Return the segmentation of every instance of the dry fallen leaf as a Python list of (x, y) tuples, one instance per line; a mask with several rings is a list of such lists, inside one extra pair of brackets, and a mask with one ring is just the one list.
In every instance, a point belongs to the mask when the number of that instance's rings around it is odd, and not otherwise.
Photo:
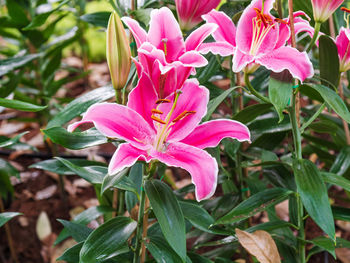
[(49, 236), (52, 232), (50, 221), (46, 212), (42, 211), (39, 216), (36, 226), (36, 232), (39, 239), (40, 240), (42, 241)]
[(280, 263), (281, 261), (276, 244), (270, 235), (270, 234), (265, 231), (259, 230), (251, 234), (236, 228), (236, 235), (240, 243), (247, 251), (258, 259), (262, 263)]
[(335, 250), (337, 258), (343, 263), (350, 263), (350, 249), (346, 248), (338, 248)]

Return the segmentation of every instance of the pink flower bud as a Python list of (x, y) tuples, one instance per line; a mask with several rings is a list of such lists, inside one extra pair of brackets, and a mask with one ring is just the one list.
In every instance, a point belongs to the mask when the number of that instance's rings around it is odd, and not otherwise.
[(219, 0), (175, 0), (177, 12), (181, 27), (184, 30), (189, 30), (191, 29), (202, 21), (202, 20), (201, 16), (208, 13), (210, 11), (218, 6), (221, 1)]
[(313, 12), (314, 18), (316, 22), (320, 22), (322, 23), (326, 21), (336, 10), (343, 2), (345, 0), (312, 0)]
[(107, 30), (107, 48), (106, 52), (107, 56), (107, 61), (109, 68), (110, 73), (113, 86), (116, 89), (122, 89), (126, 83), (130, 69), (131, 65), (131, 54), (128, 37), (121, 21), (121, 20), (116, 12), (113, 12), (109, 19)]

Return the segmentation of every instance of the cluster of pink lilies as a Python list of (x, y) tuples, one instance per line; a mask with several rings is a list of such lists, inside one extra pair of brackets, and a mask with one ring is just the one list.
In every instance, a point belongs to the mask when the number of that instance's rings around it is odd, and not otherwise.
[[(250, 141), (250, 133), (246, 126), (236, 121), (225, 119), (214, 120), (200, 124), (202, 118), (206, 115), (210, 92), (194, 78), (188, 78), (196, 72), (195, 68), (206, 66), (208, 62), (202, 54), (210, 52), (224, 56), (233, 55), (233, 72), (243, 71), (250, 73), (261, 65), (275, 72), (280, 72), (286, 69), (296, 78), (302, 81), (313, 76), (314, 72), (312, 64), (306, 52), (301, 52), (290, 46), (290, 20), (273, 17), (270, 12), (273, 7), (274, 0), (254, 0), (244, 11), (236, 27), (227, 15), (214, 9), (220, 1), (193, 1), (177, 0), (176, 4), (181, 27), (169, 9), (165, 7), (151, 12), (149, 31), (147, 32), (134, 20), (128, 17), (121, 18), (133, 35), (137, 46), (138, 56), (134, 61), (139, 78), (138, 85), (130, 92), (126, 106), (114, 103), (102, 103), (91, 106), (80, 121), (69, 126), (67, 130), (72, 131), (82, 124), (92, 122), (99, 131), (107, 137), (122, 139), (127, 141), (119, 145), (110, 162), (108, 171), (110, 175), (115, 174), (141, 160), (148, 162), (158, 160), (169, 166), (181, 167), (189, 172), (196, 187), (196, 197), (198, 201), (211, 197), (215, 192), (218, 173), (218, 165), (215, 159), (202, 149), (217, 146), (222, 139), (228, 137), (243, 141)], [(337, 41), (341, 62), (341, 68), (344, 72), (349, 68), (349, 44), (350, 30), (342, 28)], [(315, 17), (315, 21), (326, 20), (343, 1), (314, 1), (314, 16), (319, 15), (320, 20)], [(294, 21), (295, 33), (306, 32), (313, 36), (314, 30), (309, 23), (309, 19), (302, 11), (294, 12)], [(207, 22), (195, 30), (184, 40), (181, 29), (190, 29), (202, 21), (201, 17)], [(203, 43), (211, 34), (216, 42)]]

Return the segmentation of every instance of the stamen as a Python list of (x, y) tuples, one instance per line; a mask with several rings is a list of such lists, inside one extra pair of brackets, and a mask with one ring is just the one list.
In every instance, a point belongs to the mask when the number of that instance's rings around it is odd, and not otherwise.
[(288, 22), (282, 19), (276, 18), (275, 17), (275, 22), (283, 24), (288, 24)]
[(151, 119), (153, 119), (153, 120), (162, 124), (166, 124), (166, 122), (159, 118), (153, 115), (151, 115)]
[(162, 41), (164, 46), (164, 51), (166, 57), (167, 55), (167, 43), (168, 39), (166, 38), (164, 38), (160, 41)]
[(185, 111), (183, 112), (172, 121), (174, 123), (184, 118), (189, 115), (194, 114), (197, 112), (195, 111)]
[(340, 7), (341, 11), (343, 11), (347, 13), (350, 13), (350, 9), (349, 9), (345, 7), (341, 7), (341, 9)]
[(153, 109), (150, 111), (154, 114), (163, 114), (163, 112), (157, 109)]
[(158, 99), (156, 102), (156, 104), (166, 103), (170, 103), (172, 101), (168, 99)]

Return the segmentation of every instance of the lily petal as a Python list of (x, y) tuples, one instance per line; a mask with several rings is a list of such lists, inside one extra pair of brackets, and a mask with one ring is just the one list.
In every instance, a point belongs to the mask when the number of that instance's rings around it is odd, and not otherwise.
[(266, 68), (275, 72), (280, 72), (285, 69), (289, 70), (293, 77), (303, 81), (307, 78), (313, 76), (314, 72), (313, 67), (306, 53), (307, 52), (300, 52), (296, 49), (291, 47), (285, 46), (275, 50), (263, 56), (256, 59), (256, 63), (260, 64), (266, 67)]
[(203, 149), (209, 147), (214, 147), (218, 145), (222, 139), (227, 138), (231, 138), (236, 139), (241, 142), (244, 141), (250, 141), (250, 133), (247, 127), (243, 124), (237, 121), (231, 120), (215, 120), (206, 122), (196, 127), (191, 133), (191, 134), (180, 142), (187, 144)]
[(200, 53), (205, 54), (211, 52), (216, 55), (227, 56), (234, 54), (234, 53), (236, 49), (230, 44), (226, 42), (213, 42), (209, 43), (204, 43), (200, 46), (199, 51)]
[(148, 149), (156, 132), (139, 113), (125, 106), (113, 103), (99, 103), (90, 107), (84, 115), (81, 121), (72, 124), (68, 127), (68, 131), (73, 131), (80, 125), (86, 123), (93, 123), (96, 128), (104, 135), (108, 137), (122, 139), (128, 141), (134, 146), (141, 149)]
[(217, 30), (218, 26), (216, 24), (210, 23), (208, 23), (203, 25), (191, 33), (187, 38), (185, 42), (186, 50), (186, 51), (197, 50), (198, 48), (208, 36)]
[[(204, 87), (199, 85), (198, 81), (195, 79), (190, 79), (185, 82), (182, 88), (175, 108), (173, 112), (169, 121), (171, 122), (179, 116), (186, 111), (194, 111), (195, 113), (187, 116), (175, 122), (171, 128), (170, 133), (168, 137), (168, 142), (177, 141), (181, 140), (191, 133), (200, 122), (203, 117), (206, 113), (207, 109), (207, 104), (209, 100), (209, 91)], [(172, 107), (171, 102), (166, 104), (162, 104), (158, 107), (164, 114), (165, 117), (171, 111)], [(171, 95), (167, 98), (173, 101), (174, 99), (174, 95)]]
[(185, 45), (183, 39), (182, 33), (179, 25), (170, 9), (164, 7), (160, 9), (156, 9), (152, 10), (151, 15), (150, 27), (148, 33), (148, 41), (152, 44), (157, 48), (164, 51), (166, 46), (166, 52), (167, 61), (171, 62), (175, 60), (185, 52)]
[(127, 25), (129, 29), (132, 33), (134, 37), (137, 47), (140, 47), (143, 42), (147, 41), (147, 34), (145, 30), (141, 27), (137, 21), (128, 17), (122, 17), (121, 20)]
[(135, 164), (137, 160), (141, 159), (147, 161), (151, 160), (150, 159), (145, 151), (136, 148), (130, 144), (128, 143), (122, 143), (124, 144), (120, 144), (115, 152), (112, 157), (108, 167), (108, 173), (109, 175), (113, 175), (121, 171), (126, 167), (130, 167)]
[(151, 118), (151, 110), (155, 107), (155, 103), (158, 98), (156, 91), (150, 79), (147, 74), (143, 72), (136, 87), (131, 91), (128, 98), (128, 102), (127, 106), (132, 109), (138, 113), (148, 122), (151, 127), (153, 126), (153, 122)]
[(224, 12), (213, 9), (212, 11), (211, 11), (207, 14), (202, 16), (204, 20), (208, 23), (214, 23), (218, 25), (218, 28), (213, 34), (214, 39), (218, 42), (227, 42), (231, 44), (231, 45), (235, 47), (236, 45), (235, 36), (236, 38), (236, 28), (233, 22)]
[(169, 166), (178, 167), (182, 168), (188, 171), (192, 177), (192, 181), (195, 186), (195, 190), (196, 198), (199, 201), (210, 198), (214, 193), (217, 185), (218, 167), (216, 160), (205, 151), (192, 146), (177, 142), (178, 143), (170, 143), (167, 148), (165, 152), (159, 152), (155, 151), (150, 154), (153, 158), (155, 158)]
[(188, 52), (187, 52), (180, 57), (179, 60), (185, 67), (202, 67), (207, 65), (208, 63), (208, 62), (205, 57), (202, 56), (199, 52), (195, 51), (190, 51)]
[(236, 51), (233, 57), (232, 64), (232, 68), (233, 72), (239, 72), (243, 70), (248, 64), (254, 61), (254, 57), (250, 55), (248, 55), (242, 52), (238, 49), (236, 49)]

